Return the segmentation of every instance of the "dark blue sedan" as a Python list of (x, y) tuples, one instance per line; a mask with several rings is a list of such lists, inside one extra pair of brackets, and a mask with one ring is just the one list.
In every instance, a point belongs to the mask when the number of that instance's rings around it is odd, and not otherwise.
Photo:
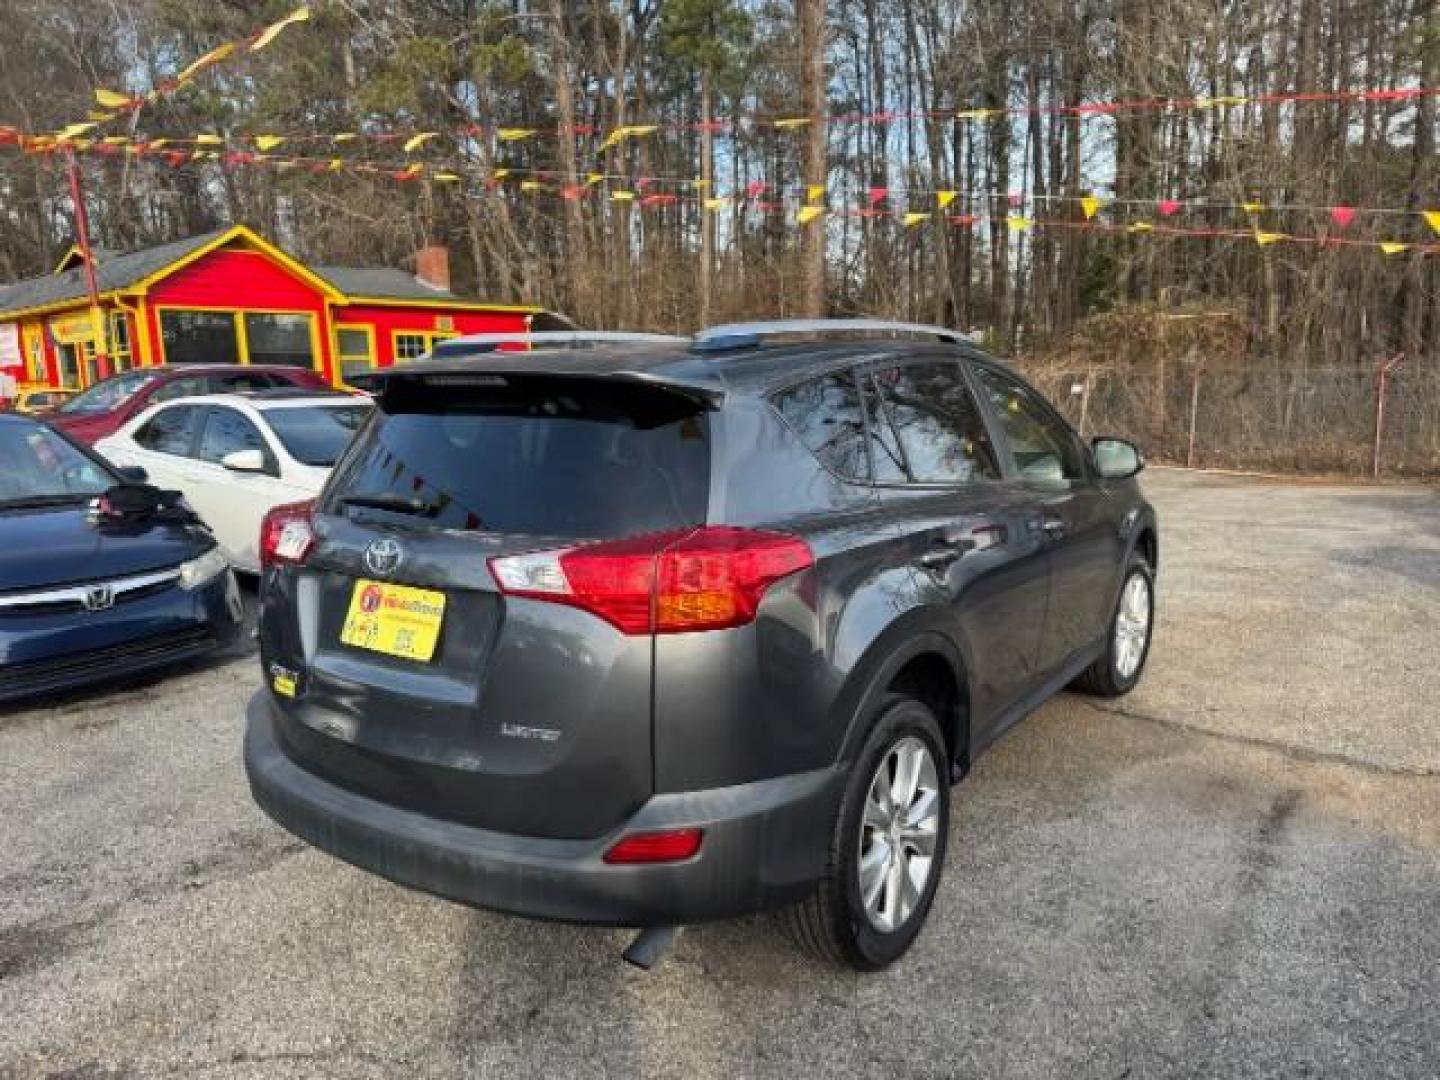
[[(146, 489), (126, 484), (134, 481), (50, 427), (19, 415), (0, 413), (0, 702), (128, 676), (188, 659), (234, 642), (244, 613), (233, 574), (207, 529), (181, 505), (145, 506)], [(120, 511), (111, 506), (106, 493), (125, 504)]]

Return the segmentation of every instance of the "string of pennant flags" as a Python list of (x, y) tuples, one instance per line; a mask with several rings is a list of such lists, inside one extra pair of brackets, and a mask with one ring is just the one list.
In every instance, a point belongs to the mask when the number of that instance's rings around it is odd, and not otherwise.
[[(719, 190), (700, 178), (638, 176), (593, 170), (570, 185), (553, 170), (498, 166), (478, 176), (465, 165), (412, 162), (381, 162), (332, 157), (281, 155), (234, 147), (218, 137), (204, 148), (181, 149), (178, 139), (132, 140), (124, 136), (63, 140), (47, 136), (28, 138), (14, 128), (0, 127), (0, 145), (15, 145), (29, 153), (41, 155), (66, 147), (92, 155), (116, 157), (124, 155), (155, 158), (174, 168), (193, 162), (214, 163), (229, 168), (252, 165), (317, 174), (347, 172), (402, 181), (423, 180), (446, 185), (476, 182), (491, 188), (508, 182), (525, 194), (549, 192), (571, 201), (596, 196), (653, 206), (675, 201), (663, 189), (673, 187), (690, 194), (705, 210), (714, 212), (739, 203), (759, 203), (776, 199), (798, 201), (797, 218), (802, 225), (826, 214), (830, 191), (823, 185), (776, 185), (755, 179), (736, 191)], [(1196, 212), (1242, 214), (1251, 222), (1282, 212), (1326, 217), (1332, 230), (1346, 230), (1359, 218), (1419, 218), (1440, 235), (1440, 209), (1270, 202), (1260, 199), (1227, 200), (1205, 196), (1185, 198), (1118, 198), (1098, 193), (1062, 194), (882, 186), (869, 186), (864, 192), (865, 209), (888, 211), (903, 205), (902, 218), (912, 225), (953, 207), (1002, 204), (1016, 212), (1028, 207), (1072, 207), (1087, 221), (1112, 208), (1169, 219)]]
[[(1379, 251), (1383, 255), (1440, 254), (1440, 242), (1405, 238), (1369, 238), (1343, 234), (1358, 213), (1389, 208), (1327, 207), (1332, 229), (1322, 236), (1261, 228), (1261, 215), (1271, 208), (1260, 202), (1199, 204), (1174, 201), (1111, 200), (1094, 194), (1072, 198), (1048, 197), (1051, 202), (1076, 202), (1078, 212), (1068, 217), (1045, 216), (1025, 208), (1041, 201), (1018, 193), (939, 191), (925, 209), (914, 202), (892, 201), (893, 189), (871, 188), (849, 204), (830, 205), (825, 189), (815, 186), (774, 187), (758, 180), (737, 191), (724, 193), (658, 191), (643, 182), (617, 178), (634, 186), (616, 186), (614, 177), (592, 172), (583, 185), (561, 185), (505, 169), (495, 170), (478, 183), (458, 173), (429, 171), (417, 163), (404, 168), (340, 159), (311, 159), (211, 150), (202, 152), (160, 151), (135, 156), (149, 164), (190, 171), (212, 168), (260, 167), (295, 173), (349, 172), (399, 183), (420, 182), (443, 184), (466, 198), (498, 198), (512, 192), (545, 200), (590, 199), (654, 210), (678, 205), (713, 213), (732, 208), (748, 214), (785, 218), (803, 227), (827, 218), (893, 221), (908, 232), (930, 222), (957, 228), (1002, 227), (1012, 235), (1051, 229), (1170, 238), (1243, 240), (1264, 247), (1279, 244)], [(1238, 208), (1248, 216), (1244, 228), (1188, 227), (1170, 222), (1185, 206)], [(1158, 208), (1161, 218), (1118, 219), (1113, 210), (1129, 206)], [(0, 127), (0, 144), (43, 155), (54, 151), (55, 144), (41, 150), (6, 138), (6, 129)], [(97, 141), (79, 149), (85, 153), (113, 156), (127, 151)], [(1440, 237), (1440, 210), (1424, 210), (1418, 214), (1435, 237)], [(957, 204), (974, 212), (955, 212)]]
[[(767, 131), (801, 131), (815, 122), (810, 117), (755, 114), (738, 114), (710, 120), (659, 121), (611, 126), (579, 122), (568, 127), (519, 123), (469, 123), (447, 130), (395, 129), (371, 126), (326, 133), (262, 133), (233, 136), (265, 152), (287, 144), (340, 146), (360, 142), (399, 146), (406, 153), (417, 153), (443, 137), (465, 142), (488, 137), (500, 144), (516, 144), (569, 134), (575, 137), (599, 137), (598, 152), (605, 153), (636, 140), (663, 133), (707, 133), (724, 136)], [(1121, 100), (1070, 105), (979, 107), (938, 110), (883, 111), (831, 114), (821, 121), (828, 127), (883, 126), (917, 121), (985, 124), (999, 119), (1041, 115), (1082, 119), (1110, 118), (1150, 112), (1203, 112), (1247, 107), (1302, 106), (1348, 103), (1405, 103), (1440, 94), (1440, 86), (1322, 92), (1295, 92), (1258, 95)], [(97, 90), (97, 101), (139, 108), (146, 99)], [(233, 43), (213, 51), (196, 64), (212, 65), (232, 54), (238, 46)], [(167, 140), (175, 144), (207, 145), (218, 136), (205, 134)], [(303, 9), (268, 29), (274, 30), (309, 17), (307, 9)], [(193, 77), (195, 64), (169, 83), (176, 88)], [(74, 124), (56, 135), (85, 133)]]

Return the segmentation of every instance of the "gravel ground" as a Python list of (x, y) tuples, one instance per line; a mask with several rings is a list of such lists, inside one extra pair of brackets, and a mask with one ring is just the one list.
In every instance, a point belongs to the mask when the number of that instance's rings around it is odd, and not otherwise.
[(993, 748), (958, 791), (949, 867), (930, 924), (908, 959), (882, 976), (856, 977), (801, 958), (765, 919), (691, 928), (663, 966), (646, 975), (619, 962), (624, 933), (538, 924), (461, 908), (392, 886), (307, 849), (270, 824), (250, 803), (239, 758), (242, 706), (257, 678), (253, 658), (217, 663), (123, 692), (77, 698), (0, 718), (0, 1077), (625, 1075), (711, 1077), (843, 1075), (1030, 1077), (1436, 1076), (1440, 1059), (1440, 496), (1434, 490), (1303, 485), (1152, 470), (1146, 484), (1162, 515), (1161, 622), (1143, 687), (1118, 704), (1062, 695)]

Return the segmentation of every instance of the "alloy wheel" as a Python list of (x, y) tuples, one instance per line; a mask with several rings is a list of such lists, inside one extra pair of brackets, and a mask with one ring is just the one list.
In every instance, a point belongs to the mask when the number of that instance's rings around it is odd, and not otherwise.
[(868, 788), (861, 825), (858, 868), (861, 900), (868, 920), (880, 932), (891, 933), (903, 927), (918, 906), (933, 872), (937, 836), (941, 815), (941, 795), (935, 758), (924, 741), (909, 735), (891, 746), (882, 758)]
[(1122, 681), (1128, 681), (1135, 675), (1144, 656), (1149, 637), (1151, 618), (1151, 598), (1149, 582), (1143, 573), (1134, 572), (1127, 581), (1121, 600), (1115, 623), (1114, 658), (1116, 673)]

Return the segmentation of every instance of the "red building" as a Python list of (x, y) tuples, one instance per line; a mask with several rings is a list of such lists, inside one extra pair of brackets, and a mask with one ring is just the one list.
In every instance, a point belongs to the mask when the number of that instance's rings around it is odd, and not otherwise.
[(487, 304), (459, 298), (449, 290), (448, 258), (443, 248), (426, 248), (416, 255), (417, 273), (385, 268), (307, 267), (245, 227), (236, 227), (131, 253), (93, 251), (100, 298), (99, 313), (91, 311), (81, 253), (73, 248), (50, 275), (0, 287), (0, 374), (18, 383), (71, 388), (86, 387), (98, 377), (97, 354), (103, 349), (113, 371), (154, 364), (195, 362), (280, 363), (312, 367), (336, 383), (348, 372), (412, 359), (428, 352), (437, 339), (471, 333), (562, 328), (565, 322), (537, 307)]

